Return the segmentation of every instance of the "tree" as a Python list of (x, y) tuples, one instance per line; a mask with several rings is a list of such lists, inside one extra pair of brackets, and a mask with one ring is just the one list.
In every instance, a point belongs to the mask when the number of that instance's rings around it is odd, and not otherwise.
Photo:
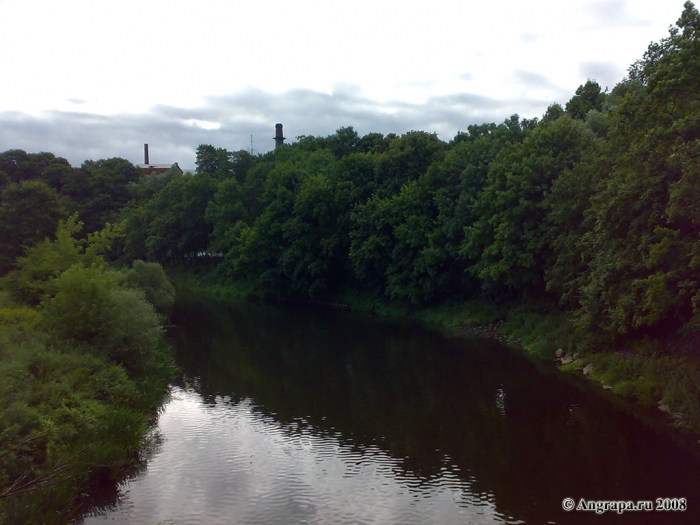
[(229, 250), (230, 240), (228, 237), (228, 233), (239, 221), (250, 222), (250, 217), (244, 205), (244, 195), (241, 186), (236, 178), (231, 178), (220, 183), (214, 196), (207, 206), (205, 213), (205, 217), (206, 221), (213, 225), (213, 231), (211, 235), (212, 243), (212, 250), (216, 252), (220, 251), (225, 252)]
[(441, 159), (445, 150), (445, 144), (434, 134), (417, 131), (411, 131), (391, 141), (387, 151), (377, 156), (375, 167), (375, 175), (380, 197), (386, 197), (397, 193), (403, 185), (421, 176), (434, 161)]
[(217, 190), (218, 184), (208, 173), (204, 172), (193, 176), (183, 175), (176, 177), (146, 205), (147, 233), (146, 246), (149, 258), (153, 261), (165, 262), (195, 260), (198, 254), (205, 254), (209, 252), (209, 237), (212, 231), (212, 227), (205, 217), (206, 209)]
[(428, 244), (421, 252), (420, 268), (430, 278), (424, 277), (424, 283), (431, 283), (423, 288), (424, 299), (441, 298), (472, 295), (477, 287), (478, 279), (466, 271), (475, 261), (461, 250), (465, 239), (465, 227), (472, 225), (478, 218), (475, 209), (475, 204), (486, 183), (489, 169), (498, 152), (509, 144), (523, 140), (522, 130), (505, 124), (489, 123), (469, 126), (466, 133), (459, 131), (443, 161), (433, 163), (422, 179), (430, 189), (436, 213), (434, 228), (430, 231)]
[(98, 231), (105, 227), (107, 223), (117, 222), (121, 208), (134, 196), (134, 186), (143, 176), (141, 170), (125, 159), (117, 158), (94, 161), (85, 161), (79, 170), (74, 170), (64, 185), (62, 192), (72, 198), (78, 204), (78, 212), (85, 225), (86, 232)]
[(145, 299), (143, 290), (121, 289), (117, 286), (117, 276), (102, 266), (91, 266), (73, 265), (55, 279), (54, 294), (45, 298), (42, 302), (43, 323), (57, 339), (84, 345), (92, 353), (121, 365), (133, 376), (142, 376), (157, 366), (160, 340), (163, 331), (160, 318), (152, 306)]
[(33, 153), (29, 154), (22, 150), (16, 149), (0, 153), (0, 170), (5, 172), (10, 181), (19, 183), (25, 180), (41, 180), (57, 191), (61, 189), (73, 169), (67, 160), (47, 152)]
[(700, 65), (696, 59), (700, 50), (700, 15), (691, 2), (686, 2), (683, 13), (667, 38), (650, 45), (643, 58), (630, 68), (630, 85), (611, 113), (608, 176), (600, 182), (587, 215), (592, 227), (581, 239), (582, 253), (586, 254), (588, 270), (581, 287), (581, 305), (577, 312), (578, 325), (588, 330), (599, 331), (614, 340), (622, 334), (660, 326), (698, 328), (700, 316), (700, 281), (696, 275), (700, 264), (700, 209), (696, 194), (700, 186), (700, 124), (697, 118), (700, 108)]
[(566, 104), (565, 108), (567, 113), (576, 119), (584, 120), (589, 111), (594, 110), (601, 112), (606, 96), (602, 91), (600, 85), (594, 80), (588, 79), (586, 84), (579, 86), (576, 91), (574, 96)]
[(333, 153), (338, 160), (356, 151), (358, 147), (360, 140), (358, 133), (354, 130), (352, 126), (339, 128), (334, 135), (331, 135), (326, 139), (327, 147)]
[(346, 156), (339, 161), (336, 168), (337, 178), (338, 190), (347, 193), (346, 198), (350, 206), (364, 203), (375, 192), (378, 187), (374, 170), (376, 162), (376, 156), (372, 154), (358, 153), (353, 153)]
[(386, 272), (391, 260), (393, 245), (393, 226), (390, 215), (386, 212), (388, 200), (380, 198), (375, 194), (365, 203), (354, 208), (351, 215), (352, 229), (349, 235), (351, 243), (349, 253), (349, 257), (355, 276), (362, 285), (383, 292), (386, 288)]
[(155, 309), (160, 314), (165, 316), (169, 315), (175, 300), (175, 289), (168, 279), (161, 265), (157, 263), (151, 263), (136, 259), (133, 263), (132, 268), (123, 272), (117, 276), (117, 280), (123, 287), (141, 290), (144, 294), (145, 298)]
[(6, 273), (12, 266), (16, 258), (24, 253), (27, 247), (54, 235), (60, 219), (65, 217), (65, 211), (57, 193), (43, 182), (32, 180), (26, 180), (19, 183), (11, 183), (4, 188), (0, 197), (0, 247), (0, 274)]
[(555, 262), (551, 244), (557, 233), (547, 221), (550, 204), (547, 198), (557, 177), (566, 170), (571, 170), (580, 159), (582, 154), (593, 142), (593, 136), (584, 125), (565, 116), (552, 123), (540, 125), (521, 143), (514, 143), (501, 150), (489, 167), (488, 182), (473, 206), (479, 219), (465, 229), (465, 241), (461, 252), (477, 262), (468, 270), (486, 282), (504, 286), (511, 290), (541, 289), (544, 284), (544, 272)]
[(300, 295), (317, 296), (325, 292), (336, 289), (343, 279), (344, 261), (348, 249), (347, 236), (348, 222), (342, 220), (344, 204), (339, 202), (333, 180), (325, 174), (319, 173), (306, 178), (295, 197), (292, 215), (284, 226), (283, 236), (286, 246), (280, 257), (279, 264), (284, 275), (289, 279), (292, 292)]
[(196, 171), (199, 173), (205, 172), (220, 180), (224, 180), (233, 177), (233, 163), (230, 157), (230, 153), (225, 148), (216, 148), (211, 145), (201, 145), (197, 148), (196, 155)]
[(19, 182), (24, 179), (21, 168), (21, 164), (29, 160), (29, 156), (25, 151), (18, 149), (11, 150), (8, 150), (0, 154), (0, 170), (4, 171), (12, 182)]

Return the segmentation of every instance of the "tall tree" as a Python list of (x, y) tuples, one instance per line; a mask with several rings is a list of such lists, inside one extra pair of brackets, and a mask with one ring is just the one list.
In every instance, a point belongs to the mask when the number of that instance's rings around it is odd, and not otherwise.
[(134, 195), (135, 185), (143, 176), (141, 170), (125, 159), (117, 158), (112, 158), (95, 161), (85, 161), (79, 170), (74, 170), (62, 188), (62, 193), (67, 194), (77, 203), (79, 215), (85, 226), (85, 231), (89, 233), (100, 230), (109, 222), (113, 223), (118, 221), (120, 211), (124, 206)]
[(628, 331), (663, 325), (685, 324), (696, 329), (700, 327), (700, 241), (700, 209), (696, 195), (700, 187), (700, 122), (697, 117), (700, 111), (700, 17), (692, 2), (686, 2), (681, 17), (666, 39), (650, 45), (643, 58), (629, 70), (632, 86), (612, 114), (609, 134), (611, 166), (608, 177), (602, 180), (588, 213), (593, 228), (582, 238), (583, 253), (589, 253), (588, 274), (583, 288), (578, 318), (580, 325), (591, 330), (601, 330), (613, 338)]
[(547, 221), (550, 203), (547, 198), (554, 182), (561, 173), (572, 168), (581, 158), (582, 152), (593, 142), (593, 134), (582, 124), (565, 116), (551, 123), (539, 125), (522, 143), (514, 143), (501, 150), (490, 166), (487, 184), (474, 205), (478, 218), (473, 225), (467, 226), (463, 254), (477, 261), (469, 270), (485, 282), (504, 286), (511, 290), (541, 289), (544, 284), (544, 271), (553, 264), (554, 254), (550, 246), (556, 232)]
[(24, 253), (25, 248), (54, 235), (60, 219), (65, 217), (65, 210), (56, 191), (40, 181), (34, 180), (26, 180), (19, 183), (11, 183), (4, 188), (0, 197), (0, 247), (0, 273), (6, 273), (12, 266), (16, 258)]
[(567, 113), (576, 119), (585, 120), (587, 114), (592, 110), (601, 111), (606, 97), (605, 93), (603, 93), (601, 87), (596, 81), (590, 79), (583, 85), (579, 86), (576, 91), (574, 96), (567, 102), (565, 108)]
[(200, 173), (195, 176), (183, 175), (176, 177), (160, 192), (156, 194), (146, 207), (146, 215), (148, 222), (148, 236), (146, 243), (149, 259), (161, 262), (194, 260), (199, 253), (208, 253), (212, 226), (206, 219), (206, 210), (218, 187), (217, 181), (207, 173)]

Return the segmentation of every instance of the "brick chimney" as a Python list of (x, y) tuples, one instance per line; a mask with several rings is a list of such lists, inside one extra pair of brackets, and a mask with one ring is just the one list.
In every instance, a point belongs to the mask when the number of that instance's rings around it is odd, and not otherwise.
[(281, 123), (277, 123), (275, 127), (276, 129), (276, 134), (274, 138), (275, 142), (275, 147), (278, 147), (282, 145), (285, 139), (283, 135), (283, 126)]

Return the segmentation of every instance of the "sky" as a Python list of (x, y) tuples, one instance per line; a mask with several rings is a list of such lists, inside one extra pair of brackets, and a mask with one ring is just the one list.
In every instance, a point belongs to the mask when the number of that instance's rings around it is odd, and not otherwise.
[(473, 123), (501, 122), (515, 112), (524, 118), (540, 117), (553, 101), (564, 105), (589, 78), (610, 89), (625, 77), (628, 67), (643, 55), (650, 43), (663, 39), (682, 13), (684, 0), (433, 0), (426, 2), (375, 0), (331, 1), (325, 0), (0, 0), (0, 150), (50, 151), (78, 166), (84, 161), (121, 156), (136, 164), (143, 163), (143, 143), (149, 143), (150, 162), (194, 168), (196, 147), (204, 143), (234, 151), (244, 149), (264, 153), (274, 148), (275, 123), (283, 123), (288, 143), (303, 135), (325, 136), (350, 125), (361, 135), (373, 132), (402, 134), (415, 129), (436, 134), (446, 142)]

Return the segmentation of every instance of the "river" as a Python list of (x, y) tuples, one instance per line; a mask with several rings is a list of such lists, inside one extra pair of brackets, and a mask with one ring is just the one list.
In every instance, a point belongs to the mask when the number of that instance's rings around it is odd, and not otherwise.
[[(671, 439), (630, 414), (631, 407), (587, 383), (525, 358), (521, 352), (488, 339), (429, 331), (409, 322), (391, 322), (351, 312), (224, 302), (193, 296), (177, 300), (170, 336), (182, 374), (160, 415), (148, 463), (139, 475), (119, 485), (115, 502), (84, 520), (85, 525), (106, 524), (462, 524), (700, 523), (700, 463)], [(666, 506), (686, 506), (687, 511), (617, 512), (564, 511), (563, 498), (591, 501), (668, 499)]]

